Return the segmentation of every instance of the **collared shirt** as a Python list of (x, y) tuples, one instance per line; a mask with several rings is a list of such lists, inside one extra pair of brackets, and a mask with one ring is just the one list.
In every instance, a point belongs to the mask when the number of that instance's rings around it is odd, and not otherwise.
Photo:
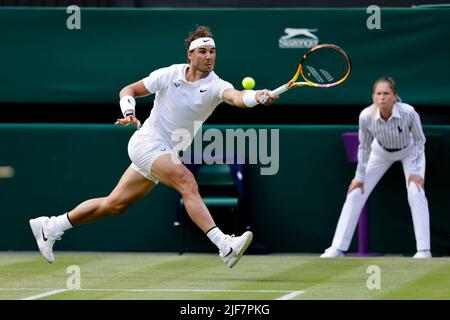
[(424, 152), (424, 145), (426, 140), (423, 132), (419, 115), (411, 105), (400, 102), (396, 102), (393, 107), (392, 113), (389, 119), (386, 121), (381, 118), (380, 110), (373, 105), (366, 108), (360, 113), (359, 120), (359, 137), (358, 162), (355, 179), (363, 182), (367, 165), (371, 151), (371, 145), (374, 137), (382, 147), (389, 149), (402, 149), (412, 143), (413, 145), (410, 156), (412, 161), (409, 170), (411, 174), (420, 174), (419, 162)]
[(149, 92), (156, 93), (154, 104), (149, 117), (144, 123), (140, 131), (144, 134), (156, 135), (158, 138), (162, 138), (173, 147), (179, 144), (180, 140), (184, 140), (183, 149), (187, 148), (190, 143), (203, 122), (209, 117), (216, 107), (223, 101), (222, 96), (223, 92), (228, 89), (233, 88), (233, 85), (219, 78), (212, 70), (207, 77), (193, 82), (187, 81), (186, 76), (186, 70), (189, 64), (176, 64), (168, 67), (159, 69), (154, 71), (147, 77), (143, 79), (143, 83)]

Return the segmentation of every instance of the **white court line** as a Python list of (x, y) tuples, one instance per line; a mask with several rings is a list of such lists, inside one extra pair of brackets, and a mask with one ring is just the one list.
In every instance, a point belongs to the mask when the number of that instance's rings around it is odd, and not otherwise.
[[(239, 290), (201, 289), (120, 289), (105, 288), (101, 289), (76, 289), (72, 291), (97, 292), (164, 292), (217, 292), (215, 293), (221, 292), (226, 293), (230, 292), (239, 293), (288, 293), (275, 300), (288, 300), (293, 298), (301, 294), (305, 293), (305, 291), (298, 291), (276, 290)], [(53, 295), (58, 293), (73, 290), (66, 289), (32, 288), (0, 288), (0, 291), (49, 291), (42, 294), (36, 295), (22, 299), (23, 300), (32, 300)]]
[(294, 292), (290, 292), (290, 293), (285, 295), (281, 297), (276, 299), (277, 300), (289, 300), (295, 297), (304, 293), (304, 291), (292, 291)]
[(34, 300), (49, 296), (62, 292), (70, 290), (68, 289), (57, 289), (59, 290), (54, 290), (46, 292), (41, 294), (35, 295), (21, 299), (22, 300)]

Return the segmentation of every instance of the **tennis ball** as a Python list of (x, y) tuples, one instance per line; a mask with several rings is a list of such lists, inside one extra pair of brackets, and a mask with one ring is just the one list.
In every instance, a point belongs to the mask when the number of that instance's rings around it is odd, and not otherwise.
[(254, 88), (255, 86), (255, 80), (253, 78), (249, 77), (245, 77), (242, 81), (242, 84), (243, 88), (247, 89), (249, 90)]

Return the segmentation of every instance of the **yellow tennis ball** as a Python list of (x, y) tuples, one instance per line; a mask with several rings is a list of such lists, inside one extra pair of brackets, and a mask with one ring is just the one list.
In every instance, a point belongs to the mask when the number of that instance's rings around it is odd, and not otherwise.
[(248, 90), (253, 89), (255, 86), (255, 80), (253, 78), (249, 77), (245, 77), (242, 81), (242, 87)]

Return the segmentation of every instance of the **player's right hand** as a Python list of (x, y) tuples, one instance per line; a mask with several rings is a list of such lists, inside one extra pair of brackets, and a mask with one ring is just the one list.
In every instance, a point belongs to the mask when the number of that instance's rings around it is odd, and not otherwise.
[(141, 126), (141, 122), (137, 119), (135, 115), (130, 115), (124, 118), (118, 119), (116, 120), (115, 125), (126, 126), (132, 124), (136, 125), (137, 130), (139, 130)]
[(279, 97), (280, 96), (270, 96), (270, 90), (266, 89), (262, 89), (264, 90), (258, 90), (256, 93), (256, 98), (259, 103), (265, 105), (270, 105), (274, 103)]
[(348, 189), (348, 193), (352, 192), (353, 190), (357, 188), (361, 188), (361, 192), (364, 193), (364, 183), (360, 181), (356, 180), (352, 180), (352, 181)]

